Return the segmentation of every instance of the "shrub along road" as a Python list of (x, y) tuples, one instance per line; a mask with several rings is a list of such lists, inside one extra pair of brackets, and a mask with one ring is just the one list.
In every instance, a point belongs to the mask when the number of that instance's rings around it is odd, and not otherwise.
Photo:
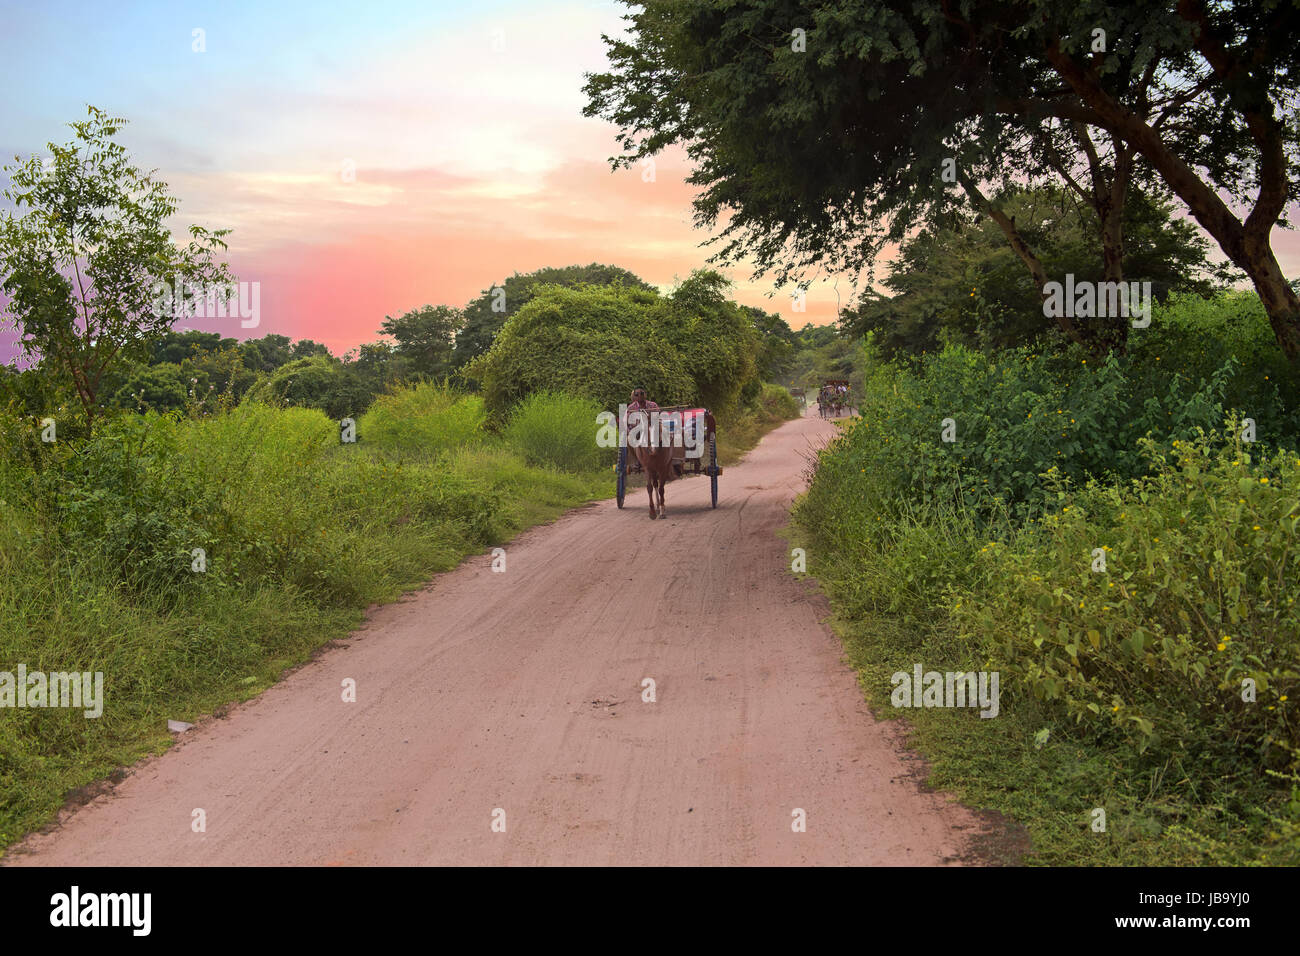
[[(922, 766), (901, 747), (901, 724), (871, 717), (837, 640), (824, 624), (828, 606), (814, 588), (791, 575), (789, 545), (776, 534), (801, 486), (806, 452), (834, 432), (834, 425), (808, 416), (778, 428), (721, 479), (719, 509), (709, 509), (707, 479), (693, 478), (668, 484), (666, 520), (649, 521), (643, 487), (630, 488), (625, 510), (603, 500), (522, 535), (507, 547), (505, 573), (492, 572), (490, 554), (472, 559), (401, 601), (376, 609), (361, 629), (259, 696), (185, 732), (176, 748), (138, 764), (121, 784), (14, 849), (5, 862), (13, 865), (356, 864), (929, 864), (977, 862), (971, 840), (987, 831), (981, 816), (921, 786)], [(343, 702), (346, 680), (355, 680), (356, 703)], [(643, 702), (645, 678), (653, 679), (655, 702)], [(795, 832), (796, 809), (806, 814), (806, 832)], [(206, 829), (194, 832), (199, 809)]]

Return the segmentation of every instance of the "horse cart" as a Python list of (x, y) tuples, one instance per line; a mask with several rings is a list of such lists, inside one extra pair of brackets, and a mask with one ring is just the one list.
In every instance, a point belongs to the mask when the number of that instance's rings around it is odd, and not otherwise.
[(818, 398), (819, 413), (822, 418), (837, 417), (843, 414), (848, 402), (849, 388), (849, 382), (845, 379), (829, 379), (824, 382), (819, 391)]
[[(710, 477), (712, 507), (716, 509), (718, 501), (718, 478), (723, 472), (717, 463), (716, 440), (716, 423), (709, 409), (684, 406), (666, 406), (650, 412), (659, 428), (651, 427), (653, 444), (670, 446), (671, 450), (671, 471), (677, 479), (687, 474), (704, 474)], [(642, 468), (634, 453), (630, 455), (628, 441), (622, 441), (618, 450), (617, 475), (617, 506), (623, 509), (629, 476), (641, 474)]]

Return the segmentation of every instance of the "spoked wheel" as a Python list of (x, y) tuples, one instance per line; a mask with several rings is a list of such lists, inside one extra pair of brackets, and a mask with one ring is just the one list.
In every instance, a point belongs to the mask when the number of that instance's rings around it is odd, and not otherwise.
[(718, 476), (716, 446), (716, 437), (710, 434), (709, 439), (710, 465), (709, 469), (711, 484), (711, 495), (712, 507), (716, 509), (718, 500)]
[(619, 456), (616, 470), (617, 474), (617, 490), (616, 499), (618, 508), (623, 508), (625, 499), (627, 472), (627, 446), (622, 446), (619, 450)]

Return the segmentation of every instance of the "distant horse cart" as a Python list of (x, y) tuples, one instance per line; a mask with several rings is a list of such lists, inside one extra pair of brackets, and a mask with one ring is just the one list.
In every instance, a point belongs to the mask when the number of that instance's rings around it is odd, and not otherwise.
[(650, 518), (662, 517), (664, 513), (664, 484), (674, 477), (680, 478), (687, 474), (704, 474), (710, 477), (712, 507), (716, 509), (718, 500), (718, 478), (722, 472), (717, 463), (715, 418), (708, 409), (685, 406), (670, 406), (657, 409), (628, 411), (626, 441), (620, 444), (617, 466), (617, 507), (623, 508), (629, 475), (645, 474), (650, 501)]
[(797, 400), (801, 408), (807, 408), (806, 389), (802, 387), (791, 387), (788, 389), (791, 396)]
[(849, 381), (844, 379), (829, 379), (824, 382), (819, 390), (818, 399), (819, 413), (822, 418), (838, 417), (849, 408)]

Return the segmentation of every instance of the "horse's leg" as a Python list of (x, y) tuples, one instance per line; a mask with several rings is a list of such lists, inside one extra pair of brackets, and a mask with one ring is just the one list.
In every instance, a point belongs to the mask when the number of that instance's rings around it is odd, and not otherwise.
[(647, 478), (647, 489), (649, 500), (649, 516), (652, 520), (657, 517), (655, 505), (655, 494), (654, 490), (655, 482), (655, 474), (649, 462), (646, 463), (645, 471)]
[[(666, 515), (664, 495), (664, 486), (667, 479), (667, 471), (660, 478), (658, 484), (658, 496), (659, 514), (661, 518)], [(671, 458), (667, 464), (668, 469), (672, 468)]]

